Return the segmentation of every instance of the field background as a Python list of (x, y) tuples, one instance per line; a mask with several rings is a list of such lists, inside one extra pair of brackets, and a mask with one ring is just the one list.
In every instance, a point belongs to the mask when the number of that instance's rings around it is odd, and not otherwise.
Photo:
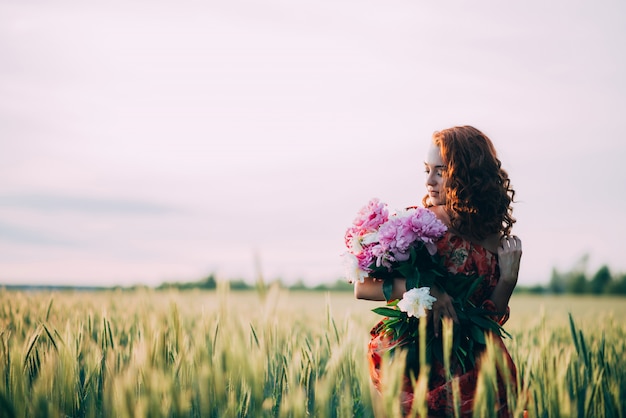
[[(0, 417), (54, 416), (87, 417), (112, 416), (198, 416), (276, 416), (351, 416), (398, 415), (398, 406), (392, 395), (380, 400), (371, 393), (365, 353), (369, 330), (380, 318), (370, 311), (380, 303), (355, 300), (349, 292), (289, 291), (277, 288), (260, 291), (232, 291), (222, 283), (216, 291), (170, 291), (32, 292), (0, 291)], [(505, 341), (519, 369), (521, 392), (528, 396), (510, 400), (519, 415), (525, 407), (532, 416), (626, 416), (626, 324), (626, 298), (514, 295), (510, 305), (511, 317), (505, 328), (514, 338)], [(490, 412), (489, 372), (485, 372), (485, 387), (477, 404), (477, 414), (487, 417)], [(390, 365), (388, 395), (397, 391), (394, 369)]]

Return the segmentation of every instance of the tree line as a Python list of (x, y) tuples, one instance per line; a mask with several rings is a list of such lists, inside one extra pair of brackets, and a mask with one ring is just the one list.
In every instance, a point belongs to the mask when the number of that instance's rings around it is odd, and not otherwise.
[[(251, 284), (242, 279), (232, 279), (228, 281), (230, 290), (250, 290), (269, 287), (273, 284), (277, 284), (281, 288), (297, 291), (353, 291), (353, 285), (346, 282), (346, 279), (338, 279), (332, 283), (324, 283), (311, 286), (306, 285), (304, 281), (300, 280), (292, 284), (284, 284), (281, 279), (276, 279), (268, 283), (258, 279), (256, 283)], [(185, 282), (175, 281), (177, 282), (165, 282), (155, 288), (158, 290), (166, 290), (170, 289), (185, 290), (196, 289), (209, 290), (217, 288), (217, 280), (215, 275), (211, 274), (205, 278), (197, 281)]]
[[(529, 286), (518, 285), (515, 292), (541, 294), (616, 295), (626, 295), (626, 273), (613, 274), (607, 265), (603, 265), (593, 274), (586, 273), (586, 256), (573, 268), (568, 271), (560, 271), (554, 268), (548, 283)], [(229, 286), (231, 290), (250, 290), (268, 287), (273, 284), (277, 284), (282, 288), (297, 291), (344, 291), (349, 292), (353, 291), (353, 285), (348, 283), (343, 279), (338, 279), (333, 282), (319, 284), (310, 286), (301, 281), (291, 284), (285, 284), (279, 278), (267, 283), (260, 280), (253, 284), (241, 279), (229, 280)], [(180, 290), (201, 289), (207, 290), (216, 289), (217, 285), (217, 278), (211, 274), (205, 278), (197, 281), (185, 282), (167, 282), (155, 287), (159, 290), (176, 289)]]
[[(557, 294), (626, 295), (626, 273), (616, 275), (612, 274), (607, 266), (601, 266), (593, 275), (589, 275), (582, 271), (578, 270), (563, 272), (553, 269), (550, 280), (546, 285), (540, 284), (529, 286), (518, 286), (515, 292), (541, 294)], [(269, 283), (259, 283), (251, 284), (241, 279), (228, 280), (230, 290), (252, 290), (276, 284), (282, 288), (297, 291), (338, 291), (353, 292), (353, 285), (348, 283), (343, 279), (338, 279), (334, 282), (310, 286), (301, 281), (291, 284), (284, 284), (279, 278)], [(184, 282), (167, 282), (157, 286), (156, 290), (166, 290), (170, 289), (185, 290), (197, 289), (208, 290), (216, 289), (217, 283), (215, 276), (211, 275), (198, 281)]]
[(575, 267), (568, 271), (562, 272), (553, 267), (550, 280), (547, 285), (537, 285), (530, 287), (522, 287), (518, 290), (533, 293), (561, 294), (594, 295), (626, 295), (626, 273), (612, 273), (607, 265), (602, 265), (595, 273), (591, 274), (587, 273), (586, 264), (587, 257), (584, 257)]
[[(529, 286), (518, 285), (515, 290), (516, 293), (550, 294), (607, 295), (626, 296), (626, 273), (613, 274), (607, 265), (603, 265), (593, 274), (587, 274), (584, 269), (577, 268), (564, 272), (553, 269), (548, 283)], [(277, 285), (281, 288), (297, 291), (318, 291), (353, 292), (353, 285), (341, 278), (334, 281), (310, 286), (301, 280), (291, 284), (285, 284), (279, 278), (267, 283), (261, 281), (251, 284), (242, 279), (234, 279), (228, 280), (229, 290), (264, 290), (273, 285)], [(54, 290), (93, 291), (117, 289), (125, 291), (131, 291), (150, 287), (145, 285), (137, 285), (125, 287), (55, 285), (22, 285), (0, 284), (0, 289), (12, 290), (47, 291)], [(153, 288), (157, 290), (213, 290), (217, 288), (217, 278), (211, 274), (204, 278), (194, 281), (177, 281), (165, 282)]]

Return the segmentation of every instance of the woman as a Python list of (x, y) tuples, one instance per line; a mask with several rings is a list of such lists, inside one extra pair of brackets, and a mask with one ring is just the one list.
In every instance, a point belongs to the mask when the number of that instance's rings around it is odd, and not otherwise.
[[(508, 318), (508, 303), (517, 281), (522, 248), (520, 239), (510, 234), (514, 221), (511, 204), (515, 193), (511, 186), (507, 173), (502, 169), (493, 144), (482, 132), (470, 126), (462, 126), (435, 132), (425, 162), (427, 195), (423, 198), (423, 205), (432, 210), (449, 229), (437, 243), (437, 251), (449, 273), (482, 276), (482, 281), (470, 298), (474, 304), (494, 312), (494, 318), (502, 325)], [(429, 381), (428, 403), (429, 415), (444, 416), (453, 414), (453, 405), (451, 383), (446, 379), (443, 364), (433, 359)], [(453, 361), (451, 371), (460, 383), (461, 414), (471, 416), (478, 372), (478, 366), (468, 370)], [(447, 317), (458, 323), (452, 297), (434, 285), (430, 293), (436, 298), (427, 320), (432, 321), (435, 337), (440, 338), (441, 320)], [(395, 344), (381, 332), (382, 328), (380, 323), (371, 330), (372, 338), (369, 345), (370, 371), (374, 383), (379, 388), (381, 356)], [(358, 299), (383, 300), (382, 281), (367, 277), (364, 282), (355, 281), (355, 295)], [(410, 377), (406, 376), (402, 396), (403, 410), (408, 414), (413, 398), (413, 390)], [(500, 375), (498, 414), (508, 416), (505, 383)], [(501, 339), (494, 336), (504, 353), (512, 386), (515, 387), (516, 369)], [(392, 299), (400, 299), (406, 290), (405, 279), (394, 279)], [(475, 353), (478, 360), (481, 353)]]

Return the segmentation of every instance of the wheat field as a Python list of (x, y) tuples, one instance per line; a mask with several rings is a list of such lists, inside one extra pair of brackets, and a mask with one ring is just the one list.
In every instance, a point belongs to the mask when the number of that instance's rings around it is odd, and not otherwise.
[[(243, 292), (230, 291), (227, 284), (221, 283), (216, 291), (157, 292), (153, 290), (85, 292), (23, 292), (0, 290), (0, 417), (366, 417), (399, 415), (398, 389), (401, 370), (390, 363), (383, 398), (371, 391), (366, 356), (368, 332), (380, 317), (370, 311), (381, 304), (355, 300), (350, 293), (295, 292), (277, 288)], [(513, 336), (505, 342), (519, 369), (518, 395), (509, 399), (516, 416), (543, 417), (626, 417), (626, 300), (618, 298), (514, 296), (511, 302), (511, 318), (504, 328)], [(476, 416), (490, 416), (493, 396), (492, 371), (486, 366), (476, 401)]]

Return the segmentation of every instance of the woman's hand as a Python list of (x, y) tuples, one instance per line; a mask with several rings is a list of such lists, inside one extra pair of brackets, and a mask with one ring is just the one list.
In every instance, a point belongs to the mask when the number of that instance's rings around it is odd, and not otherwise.
[(500, 277), (497, 284), (494, 289), (490, 298), (495, 305), (497, 312), (503, 313), (507, 311), (508, 303), (518, 280), (518, 276), (522, 251), (521, 240), (516, 236), (504, 236), (501, 240), (498, 250), (498, 261), (500, 272)]
[(434, 331), (435, 337), (439, 337), (441, 328), (441, 320), (445, 317), (452, 319), (455, 323), (459, 323), (459, 321), (455, 310), (453, 304), (454, 299), (444, 291), (439, 289), (434, 285), (430, 290), (431, 295), (438, 299), (433, 304), (432, 309), (428, 317), (428, 319), (433, 321)]
[(501, 240), (498, 250), (498, 259), (500, 271), (500, 280), (510, 285), (516, 286), (520, 266), (520, 262), (522, 254), (522, 245), (521, 240), (516, 236), (512, 235), (510, 236), (504, 236)]

